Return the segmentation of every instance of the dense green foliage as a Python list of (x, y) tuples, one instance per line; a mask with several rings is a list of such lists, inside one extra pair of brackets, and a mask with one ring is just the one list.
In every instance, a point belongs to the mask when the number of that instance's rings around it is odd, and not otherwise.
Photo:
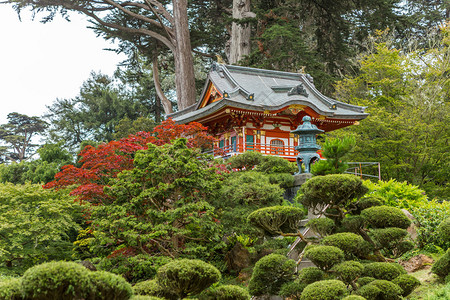
[(324, 281), (319, 281), (306, 286), (302, 293), (301, 300), (339, 300), (344, 296), (348, 294), (347, 288), (343, 282), (338, 280), (322, 280)]
[(376, 206), (365, 209), (360, 213), (368, 223), (375, 228), (379, 228), (396, 227), (405, 229), (408, 228), (411, 222), (405, 214), (399, 209), (394, 207), (384, 206)]
[(22, 185), (15, 185), (9, 184), (0, 184), (0, 266), (8, 268), (9, 272), (16, 272), (21, 273), (27, 268), (35, 264), (45, 261), (57, 259), (70, 259), (72, 254), (72, 243), (75, 239), (77, 231), (80, 227), (78, 223), (81, 217), (81, 206), (77, 204), (63, 191), (53, 191), (45, 190), (39, 185), (26, 184)]
[(200, 296), (200, 299), (203, 299), (202, 296), (206, 299), (217, 300), (249, 300), (250, 296), (247, 290), (239, 286), (235, 285), (220, 285), (220, 286), (209, 289), (207, 292)]
[(450, 274), (450, 249), (448, 249), (445, 254), (434, 263), (431, 270), (434, 273), (443, 278)]
[(396, 263), (375, 262), (366, 264), (364, 266), (363, 275), (365, 276), (372, 277), (376, 279), (385, 280), (392, 280), (397, 277), (401, 275), (406, 273), (402, 266)]
[(348, 169), (348, 165), (343, 161), (355, 145), (355, 139), (351, 137), (343, 137), (345, 138), (328, 139), (323, 143), (322, 148), (322, 155), (327, 159), (323, 160), (320, 160), (311, 166), (311, 173), (315, 175), (339, 174), (344, 173)]
[(133, 292), (131, 285), (121, 276), (104, 271), (96, 271), (94, 272), (89, 272), (88, 274), (93, 288), (89, 296), (90, 299), (97, 300), (109, 299), (116, 300), (127, 300), (132, 296)]
[(390, 281), (384, 280), (375, 280), (364, 286), (365, 289), (373, 287), (376, 287), (379, 291), (376, 297), (377, 298), (367, 297), (367, 299), (393, 300), (400, 299), (401, 294), (402, 296), (403, 291), (399, 286), (394, 283)]
[(169, 290), (178, 295), (178, 297), (183, 298), (189, 295), (196, 295), (214, 283), (220, 280), (221, 276), (220, 272), (214, 266), (199, 260), (180, 259), (182, 260), (176, 260), (165, 265), (159, 268), (156, 278), (159, 285), (163, 287), (165, 290)]
[(440, 223), (437, 229), (439, 236), (443, 241), (450, 240), (450, 218), (448, 218), (446, 219)]
[(345, 283), (349, 284), (359, 277), (360, 277), (363, 271), (364, 267), (360, 262), (354, 261), (346, 261), (341, 263), (334, 266), (331, 270), (337, 273), (339, 279)]
[(161, 285), (159, 285), (156, 279), (151, 279), (153, 280), (148, 280), (139, 282), (134, 285), (133, 288), (133, 293), (136, 295), (140, 295), (155, 296), (162, 297), (166, 299), (176, 299), (178, 298), (177, 294), (173, 291), (168, 289), (164, 289)]
[(316, 267), (308, 267), (301, 269), (298, 273), (298, 281), (302, 283), (309, 284), (310, 284), (317, 281), (323, 280), (325, 273), (325, 272)]
[(269, 295), (277, 295), (283, 284), (294, 279), (295, 265), (295, 261), (278, 254), (270, 254), (260, 259), (255, 265), (248, 287), (250, 294), (254, 296)]
[(305, 255), (308, 258), (318, 267), (323, 270), (328, 270), (332, 268), (336, 264), (340, 262), (344, 259), (344, 252), (340, 249), (336, 247), (332, 246), (317, 246), (306, 250)]
[(334, 246), (342, 250), (347, 257), (351, 257), (352, 255), (357, 256), (361, 252), (361, 248), (363, 248), (364, 240), (361, 236), (350, 232), (344, 232), (342, 233), (338, 233), (331, 235), (327, 236), (321, 240), (321, 244), (328, 246)]
[(334, 221), (328, 218), (312, 218), (314, 219), (310, 219), (307, 223), (306, 226), (310, 227), (312, 230), (318, 234), (323, 237), (328, 235), (332, 233), (335, 228), (335, 225)]
[(416, 287), (420, 285), (420, 281), (416, 278), (414, 276), (405, 274), (406, 275), (401, 275), (392, 280), (393, 283), (398, 285), (403, 291), (402, 296), (405, 297), (409, 295)]
[(295, 207), (287, 206), (273, 206), (259, 209), (254, 211), (248, 215), (248, 219), (249, 223), (256, 227), (261, 229), (268, 235), (281, 235), (290, 233), (294, 233), (294, 234), (298, 232), (299, 222), (305, 217), (305, 213), (304, 209)]
[(25, 297), (38, 300), (53, 299), (61, 299), (65, 298), (72, 299), (79, 299), (88, 297), (93, 287), (88, 273), (89, 271), (84, 267), (73, 262), (51, 262), (35, 266), (27, 270), (24, 274), (22, 280), (22, 286)]
[(21, 278), (10, 278), (8, 279), (0, 280), (0, 299), (3, 300), (19, 300), (23, 299), (22, 294), (21, 284), (22, 282)]

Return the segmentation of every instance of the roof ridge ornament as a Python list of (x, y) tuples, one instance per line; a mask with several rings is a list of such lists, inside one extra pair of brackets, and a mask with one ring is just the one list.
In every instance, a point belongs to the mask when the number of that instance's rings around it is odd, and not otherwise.
[(309, 95), (304, 87), (302, 83), (299, 84), (291, 89), (288, 93), (288, 96), (295, 95), (300, 95), (306, 97), (310, 96)]

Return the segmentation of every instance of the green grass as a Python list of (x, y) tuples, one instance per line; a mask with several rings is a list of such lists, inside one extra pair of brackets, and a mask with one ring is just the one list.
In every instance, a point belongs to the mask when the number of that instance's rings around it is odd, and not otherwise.
[(412, 275), (421, 281), (421, 285), (414, 290), (407, 298), (411, 300), (450, 300), (450, 284), (445, 285), (442, 280), (435, 274), (431, 273), (430, 269), (424, 269), (410, 274)]

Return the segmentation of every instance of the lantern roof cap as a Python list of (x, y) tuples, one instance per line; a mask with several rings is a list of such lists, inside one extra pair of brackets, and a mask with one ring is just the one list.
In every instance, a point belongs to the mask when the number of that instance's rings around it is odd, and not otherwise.
[(318, 128), (317, 127), (317, 126), (311, 123), (311, 117), (309, 116), (304, 116), (302, 120), (303, 122), (303, 124), (299, 125), (296, 130), (291, 131), (291, 133), (298, 134), (317, 134), (322, 133), (325, 131)]

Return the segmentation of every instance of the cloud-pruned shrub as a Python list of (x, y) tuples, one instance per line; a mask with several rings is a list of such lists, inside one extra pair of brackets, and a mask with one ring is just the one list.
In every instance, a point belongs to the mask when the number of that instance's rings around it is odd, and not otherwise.
[(372, 277), (376, 279), (385, 280), (392, 280), (397, 277), (401, 275), (406, 274), (406, 272), (402, 266), (396, 263), (375, 262), (373, 263), (365, 264), (364, 266), (363, 275), (367, 277)]
[(336, 280), (322, 280), (324, 281), (319, 281), (306, 286), (301, 295), (301, 300), (338, 300), (347, 295), (348, 294), (346, 286), (342, 281)]
[(344, 252), (340, 249), (336, 247), (332, 246), (318, 246), (305, 250), (305, 256), (313, 262), (316, 266), (325, 271), (330, 269), (336, 264), (340, 262), (344, 259)]

